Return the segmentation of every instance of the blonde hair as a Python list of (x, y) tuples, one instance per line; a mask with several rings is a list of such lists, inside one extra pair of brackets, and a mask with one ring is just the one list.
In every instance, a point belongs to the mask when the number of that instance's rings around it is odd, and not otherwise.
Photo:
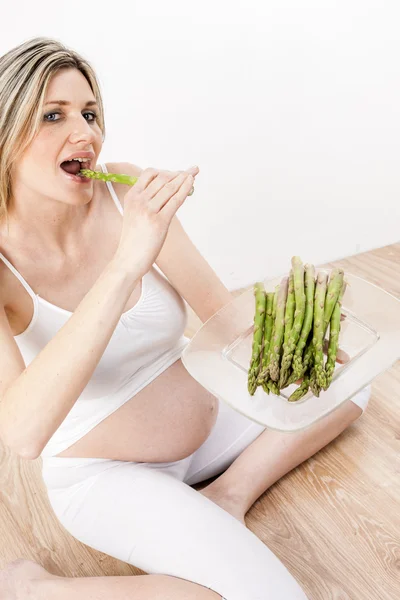
[(0, 220), (8, 216), (8, 209), (11, 197), (11, 176), (13, 164), (29, 145), (39, 131), (46, 92), (52, 76), (62, 68), (76, 68), (84, 75), (95, 97), (99, 108), (98, 123), (103, 135), (103, 142), (105, 137), (104, 110), (99, 82), (91, 65), (80, 55), (57, 40), (45, 37), (37, 37), (26, 41), (0, 57)]

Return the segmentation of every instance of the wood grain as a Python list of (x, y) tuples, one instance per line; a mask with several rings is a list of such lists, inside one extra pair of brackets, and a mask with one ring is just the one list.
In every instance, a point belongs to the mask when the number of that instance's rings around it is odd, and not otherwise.
[[(247, 525), (283, 562), (303, 586), (310, 600), (397, 600), (400, 596), (400, 361), (373, 381), (373, 394), (365, 414), (330, 444), (272, 486), (253, 506), (246, 516)], [(144, 574), (141, 570), (92, 549), (77, 541), (60, 525), (52, 511), (40, 473), (41, 460), (23, 461), (0, 447), (0, 568), (10, 561), (23, 556), (36, 561), (55, 574), (69, 576), (86, 576)], [(355, 256), (317, 266), (325, 267), (342, 266), (345, 270), (368, 280), (400, 298), (400, 242)], [(189, 320), (185, 334), (190, 338), (201, 325), (200, 319), (188, 308)], [(234, 296), (243, 293), (244, 289), (235, 291)]]

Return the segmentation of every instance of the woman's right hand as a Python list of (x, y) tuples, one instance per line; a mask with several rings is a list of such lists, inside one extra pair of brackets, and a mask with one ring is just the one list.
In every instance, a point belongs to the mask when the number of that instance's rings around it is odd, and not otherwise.
[(167, 171), (160, 171), (153, 168), (147, 168), (140, 175), (137, 181), (124, 196), (124, 206), (122, 230), (119, 245), (115, 257), (118, 263), (128, 270), (134, 269), (136, 273), (138, 268), (143, 275), (150, 269), (160, 252), (166, 237), (171, 220), (192, 189), (195, 177), (199, 171), (198, 167), (192, 167), (188, 170), (175, 172)]

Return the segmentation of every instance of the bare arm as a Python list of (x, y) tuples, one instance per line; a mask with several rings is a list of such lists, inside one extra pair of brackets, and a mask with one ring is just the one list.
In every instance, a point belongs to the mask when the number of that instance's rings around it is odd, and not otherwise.
[(122, 233), (116, 254), (66, 323), (26, 368), (23, 359), (11, 332), (4, 310), (4, 306), (0, 301), (0, 348), (7, 357), (5, 361), (0, 361), (0, 436), (5, 444), (24, 458), (37, 458), (49, 440), (64, 420), (88, 383), (108, 344), (128, 299), (137, 283), (155, 261), (165, 240), (172, 217), (185, 200), (192, 187), (198, 167), (193, 167), (187, 171), (171, 172), (149, 168), (141, 173), (135, 185), (125, 194)]
[[(24, 458), (33, 459), (38, 457), (50, 438), (61, 424), (86, 386), (103, 354), (119, 320), (127, 301), (142, 275), (133, 265), (127, 270), (115, 258), (107, 266), (66, 323), (34, 359), (7, 388), (2, 394), (0, 405), (0, 436), (5, 444)], [(1, 382), (5, 380), (6, 374), (0, 371)], [(10, 350), (12, 346), (6, 347), (2, 344), (5, 351)], [(2, 330), (2, 339), (7, 334)], [(12, 338), (7, 343), (16, 343)]]

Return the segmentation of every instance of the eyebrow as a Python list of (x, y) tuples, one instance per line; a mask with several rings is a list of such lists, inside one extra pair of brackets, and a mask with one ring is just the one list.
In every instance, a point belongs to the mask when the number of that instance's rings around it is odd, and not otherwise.
[[(64, 105), (70, 105), (71, 103), (67, 101), (63, 100), (57, 100), (53, 101), (50, 101), (45, 103), (45, 105), (53, 104)], [(97, 105), (97, 102), (95, 101), (88, 101), (87, 103), (86, 101), (85, 107), (90, 106)]]

